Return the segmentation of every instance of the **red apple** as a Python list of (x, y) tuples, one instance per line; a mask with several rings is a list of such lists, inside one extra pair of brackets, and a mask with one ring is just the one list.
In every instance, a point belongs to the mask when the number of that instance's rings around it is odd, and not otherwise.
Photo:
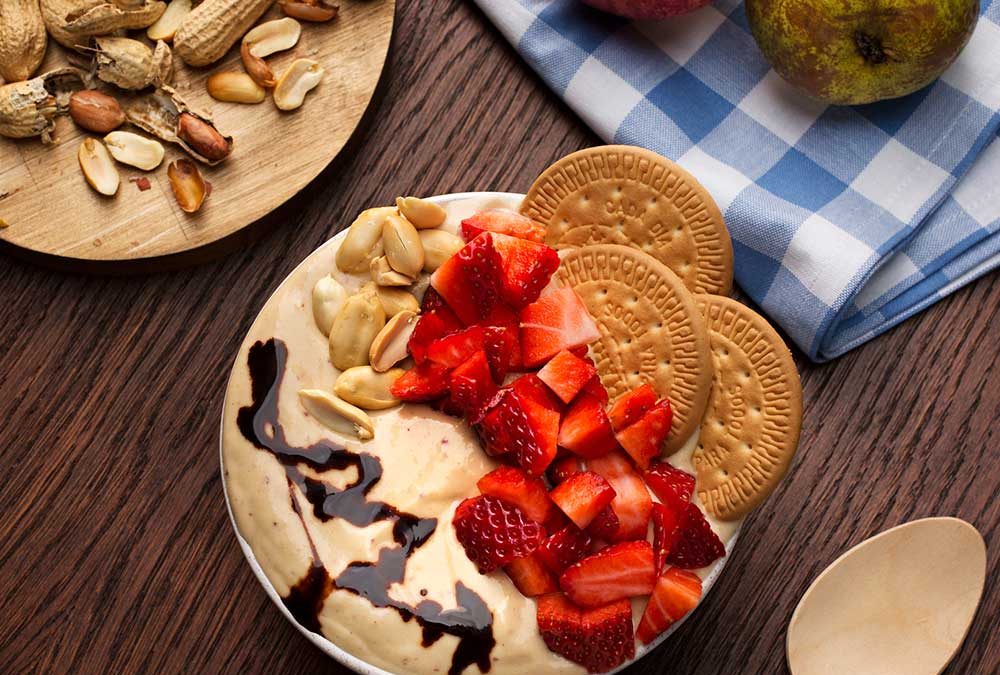
[(711, 0), (583, 0), (584, 3), (603, 11), (633, 19), (660, 19), (685, 14), (708, 4)]

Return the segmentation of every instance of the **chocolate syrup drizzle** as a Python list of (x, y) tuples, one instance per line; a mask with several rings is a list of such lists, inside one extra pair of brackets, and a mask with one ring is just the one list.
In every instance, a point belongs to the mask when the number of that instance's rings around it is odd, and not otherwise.
[[(444, 610), (436, 601), (424, 600), (414, 607), (390, 597), (388, 588), (403, 581), (408, 557), (429, 539), (436, 529), (437, 519), (419, 518), (383, 502), (368, 500), (367, 495), (382, 476), (381, 462), (370, 454), (353, 452), (324, 440), (305, 448), (289, 445), (278, 419), (278, 399), (287, 359), (287, 347), (283, 341), (273, 338), (265, 342), (256, 342), (249, 351), (248, 362), (251, 380), (252, 404), (238, 410), (237, 424), (243, 436), (256, 447), (274, 455), (284, 467), (288, 481), (292, 507), (305, 524), (295, 493), (296, 487), (312, 506), (313, 514), (323, 522), (339, 517), (358, 527), (365, 527), (379, 521), (393, 521), (393, 539), (399, 546), (381, 549), (377, 562), (359, 561), (349, 564), (337, 578), (331, 579), (306, 528), (313, 559), (311, 568), (282, 601), (300, 625), (320, 634), (319, 613), (326, 597), (336, 587), (366, 598), (374, 607), (394, 609), (405, 622), (415, 618), (422, 630), (422, 646), (429, 647), (446, 633), (459, 638), (448, 674), (457, 675), (474, 662), (484, 674), (490, 670), (490, 655), (495, 642), (492, 627), (492, 614), (480, 596), (460, 582), (455, 585), (457, 609)], [(322, 480), (306, 476), (300, 468), (303, 464), (319, 472), (356, 467), (358, 479), (341, 490)]]

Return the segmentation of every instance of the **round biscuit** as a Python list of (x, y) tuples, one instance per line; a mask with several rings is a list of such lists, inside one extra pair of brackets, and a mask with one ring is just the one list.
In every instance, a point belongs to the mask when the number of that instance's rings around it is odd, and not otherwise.
[(801, 428), (802, 408), (801, 384), (793, 358), (781, 337), (765, 318), (736, 300), (715, 295), (696, 295), (695, 299), (707, 322), (711, 343), (714, 378), (709, 404), (702, 420), (699, 440), (692, 457), (697, 476), (697, 492), (707, 511), (721, 520), (737, 520), (762, 502), (776, 487), (789, 468), (797, 447)]
[(668, 454), (676, 451), (695, 433), (707, 405), (712, 381), (710, 347), (706, 324), (691, 294), (677, 275), (655, 258), (630, 247), (605, 244), (563, 251), (558, 279), (576, 290), (601, 329), (601, 339), (591, 346), (602, 382), (613, 399), (646, 382), (652, 384), (659, 395), (667, 397), (673, 409), (672, 427), (664, 447)]
[(722, 214), (708, 191), (689, 173), (675, 163), (651, 151), (636, 146), (610, 145), (590, 148), (575, 152), (555, 162), (536, 179), (522, 203), (521, 213), (547, 226), (546, 243), (558, 249), (600, 244), (614, 244), (632, 246), (658, 259), (678, 275), (692, 292), (727, 295), (731, 290), (733, 275), (733, 247)]

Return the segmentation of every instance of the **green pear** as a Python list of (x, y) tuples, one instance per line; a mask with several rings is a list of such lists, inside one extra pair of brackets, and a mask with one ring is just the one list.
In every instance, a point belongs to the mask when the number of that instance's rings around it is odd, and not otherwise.
[(957, 57), (971, 36), (979, 14), (979, 0), (746, 0), (746, 11), (754, 37), (775, 70), (790, 83), (812, 97), (833, 104), (859, 104), (903, 96), (924, 87), (940, 75)]

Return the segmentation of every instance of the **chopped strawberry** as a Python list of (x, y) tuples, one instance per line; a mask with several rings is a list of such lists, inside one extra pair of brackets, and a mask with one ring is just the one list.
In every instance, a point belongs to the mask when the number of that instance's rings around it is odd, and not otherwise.
[(579, 358), (583, 359), (585, 358), (593, 364), (593, 363), (589, 358), (589, 345), (582, 345), (584, 346), (575, 347), (568, 350), (571, 353)]
[(609, 505), (615, 494), (614, 490), (606, 480), (598, 474), (591, 471), (584, 471), (568, 478), (553, 489), (549, 496), (554, 503), (581, 529), (586, 528), (598, 513)]
[(431, 343), (462, 328), (462, 324), (450, 309), (444, 306), (428, 312), (420, 316), (409, 339), (407, 346), (409, 352), (417, 364), (423, 363), (426, 359), (427, 351)]
[(562, 403), (534, 372), (520, 376), (509, 385), (520, 395), (550, 410), (561, 414), (564, 407)]
[(474, 239), (458, 252), (446, 260), (431, 276), (431, 284), (457, 316), (467, 325), (473, 324), (484, 318), (499, 301), (502, 276), (500, 258), (489, 235), (485, 234)]
[(695, 477), (688, 473), (671, 465), (665, 461), (658, 461), (653, 463), (644, 474), (645, 482), (661, 502), (673, 506), (676, 510), (684, 511), (686, 503), (690, 502), (695, 486)]
[(649, 643), (696, 607), (700, 599), (702, 591), (701, 579), (693, 573), (675, 568), (668, 568), (657, 581), (650, 599), (636, 631), (636, 636), (644, 645)]
[(642, 385), (618, 398), (610, 410), (609, 415), (613, 428), (619, 431), (636, 422), (650, 409), (654, 406), (657, 400), (657, 395), (652, 386), (647, 383)]
[(558, 484), (565, 480), (571, 476), (584, 470), (582, 465), (577, 457), (572, 455), (568, 455), (561, 458), (557, 458), (549, 468), (548, 473), (550, 481), (554, 484)]
[(563, 349), (570, 349), (591, 343), (600, 337), (599, 329), (578, 294), (571, 288), (566, 287), (545, 296), (521, 310), (521, 346), (524, 365), (528, 367), (534, 367), (546, 361)]
[(481, 495), (463, 501), (456, 509), (453, 520), (456, 536), (470, 559), (483, 575), (517, 559), (531, 554), (538, 548), (544, 537), (543, 527), (530, 519), (519, 509), (495, 497)]
[(637, 422), (656, 404), (658, 399), (655, 391), (651, 385), (646, 383), (619, 397), (608, 412), (614, 429), (620, 431)]
[(466, 415), (465, 411), (457, 405), (450, 395), (447, 395), (430, 402), (431, 407), (447, 415), (460, 419), (464, 419)]
[(607, 541), (613, 540), (617, 535), (620, 525), (619, 520), (613, 508), (609, 505), (602, 510), (595, 518), (588, 527), (587, 530), (593, 537)]
[(479, 479), (477, 486), (482, 494), (499, 498), (521, 509), (528, 517), (537, 522), (544, 523), (555, 508), (549, 497), (544, 481), (540, 478), (528, 476), (522, 469), (509, 466), (501, 466)]
[(684, 508), (677, 509), (673, 506), (654, 502), (652, 509), (653, 537), (653, 544), (655, 559), (655, 567), (658, 574), (663, 569), (669, 554), (679, 537), (686, 517)]
[(570, 403), (580, 391), (597, 373), (596, 369), (593, 365), (569, 352), (564, 350), (552, 358), (538, 373), (538, 377), (565, 403)]
[(467, 360), (452, 371), (450, 378), (450, 399), (456, 408), (462, 411), (471, 424), (477, 424), (485, 413), (485, 407), (497, 393), (498, 388), (494, 382), (487, 360), (486, 354), (482, 351), (477, 351)]
[(559, 257), (555, 250), (543, 244), (496, 233), (492, 235), (494, 247), (500, 256), (502, 273), (501, 296), (506, 303), (517, 310), (537, 300), (541, 291), (548, 283), (559, 264)]
[(421, 313), (425, 315), (430, 312), (443, 308), (448, 309), (445, 302), (433, 287), (428, 286), (425, 292), (420, 305)]
[(696, 569), (704, 567), (725, 555), (725, 546), (712, 529), (701, 510), (695, 503), (688, 503), (686, 507), (684, 523), (679, 536), (667, 557), (667, 563), (685, 569)]
[(558, 591), (558, 585), (554, 576), (540, 560), (537, 551), (525, 557), (516, 559), (505, 565), (503, 569), (522, 595), (529, 597), (534, 597)]
[(514, 211), (503, 209), (489, 209), (478, 213), (462, 221), (461, 226), (463, 236), (468, 242), (485, 231), (499, 233), (539, 243), (544, 243), (546, 231), (544, 226)]
[(609, 401), (609, 395), (607, 390), (601, 382), (599, 376), (596, 376), (585, 384), (581, 391), (581, 394), (587, 394), (601, 401), (602, 405), (606, 405)]
[(576, 606), (561, 593), (553, 593), (537, 598), (537, 621), (540, 634), (550, 650), (582, 666), (593, 673), (610, 671), (634, 656), (635, 644), (633, 633), (631, 604), (627, 599), (593, 609), (585, 610)]
[(589, 395), (580, 394), (567, 411), (561, 423), (558, 440), (559, 446), (568, 449), (580, 457), (591, 458), (602, 456), (619, 447), (603, 405), (600, 400)]
[(443, 396), (449, 392), (448, 368), (432, 362), (426, 362), (416, 366), (399, 377), (390, 387), (390, 392), (395, 398), (408, 402), (427, 402)]
[(503, 389), (495, 399), (496, 403), (486, 414), (479, 427), (487, 452), (494, 455), (510, 452), (515, 462), (530, 475), (537, 476), (544, 472), (555, 457), (559, 420), (559, 413), (552, 411), (512, 389)]
[(543, 541), (536, 554), (545, 565), (556, 575), (561, 575), (564, 570), (584, 557), (589, 553), (592, 541), (588, 534), (574, 525), (570, 524), (551, 535)]
[(427, 358), (450, 369), (457, 367), (472, 357), (476, 352), (485, 350), (485, 335), (482, 327), (471, 327), (457, 331), (435, 340), (429, 344), (426, 353)]
[(587, 460), (587, 468), (600, 474), (615, 488), (616, 494), (611, 506), (619, 520), (619, 528), (612, 541), (624, 541), (634, 539), (646, 539), (648, 531), (648, 524), (652, 508), (652, 500), (644, 482), (624, 454), (619, 451), (614, 451), (603, 456)]
[(519, 315), (517, 311), (503, 304), (496, 304), (485, 317), (476, 324), (486, 329), (487, 354), (491, 361), (491, 367), (494, 371), (495, 381), (502, 383), (508, 372), (521, 370)]
[(647, 595), (652, 592), (656, 579), (652, 546), (646, 541), (631, 541), (612, 545), (595, 554), (588, 556), (566, 569), (560, 577), (560, 587), (574, 603), (586, 607), (600, 606), (624, 598)]
[(637, 421), (616, 433), (616, 437), (619, 443), (633, 459), (640, 469), (646, 469), (653, 458), (658, 457), (662, 454), (663, 444), (669, 432), (672, 420), (672, 411), (668, 400), (664, 399), (659, 401)]

